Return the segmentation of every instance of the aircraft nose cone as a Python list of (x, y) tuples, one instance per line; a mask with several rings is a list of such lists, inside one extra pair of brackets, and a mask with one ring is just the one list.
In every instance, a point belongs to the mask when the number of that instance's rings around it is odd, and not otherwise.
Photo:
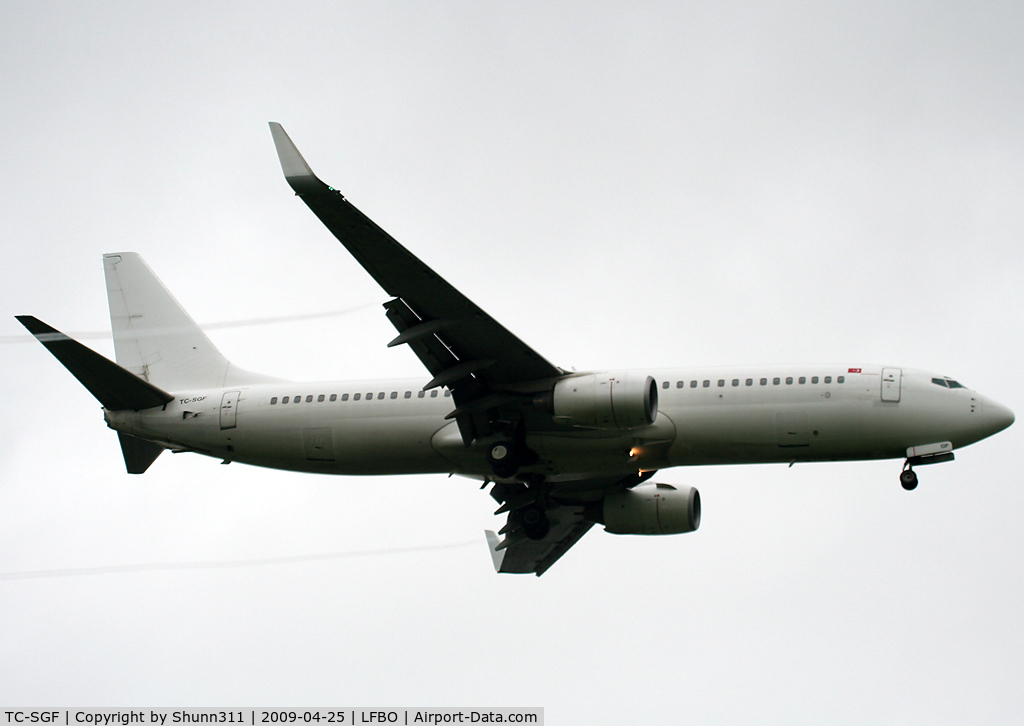
[(986, 400), (984, 407), (984, 418), (990, 429), (993, 434), (1005, 429), (1015, 422), (1015, 414), (1009, 408), (990, 400)]

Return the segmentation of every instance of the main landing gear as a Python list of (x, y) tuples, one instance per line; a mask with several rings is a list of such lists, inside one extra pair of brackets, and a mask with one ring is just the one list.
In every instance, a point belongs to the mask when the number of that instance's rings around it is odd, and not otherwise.
[(549, 504), (546, 494), (548, 487), (541, 476), (527, 476), (528, 482), (495, 482), (490, 494), (501, 505), (495, 514), (509, 512), (508, 521), (497, 534), (508, 534), (513, 544), (521, 539), (542, 540), (550, 533), (551, 523), (547, 515)]
[(513, 427), (488, 445), (486, 451), (486, 459), (496, 477), (503, 479), (509, 479), (516, 475), (522, 468), (532, 465), (539, 460), (536, 453), (526, 446), (524, 429), (521, 423), (517, 426)]
[(540, 503), (536, 503), (520, 510), (524, 532), (529, 539), (536, 540), (544, 539), (550, 531), (550, 523), (547, 517), (545, 509)]
[(503, 440), (491, 444), (488, 448), (486, 456), (489, 464), (496, 475), (502, 478), (510, 478), (517, 472), (520, 466), (520, 462), (513, 444), (509, 441)]
[(918, 479), (917, 475), (910, 466), (910, 462), (909, 461), (905, 463), (904, 468), (900, 475), (900, 481), (901, 485), (905, 490), (910, 491), (914, 490), (918, 485)]

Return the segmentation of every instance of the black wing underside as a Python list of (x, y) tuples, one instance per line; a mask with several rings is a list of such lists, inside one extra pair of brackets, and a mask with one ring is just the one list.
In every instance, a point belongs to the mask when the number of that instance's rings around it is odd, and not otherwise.
[[(454, 418), (466, 446), (499, 432), (511, 437), (522, 432), (524, 421), (541, 424), (530, 410), (532, 394), (550, 389), (553, 380), (565, 374), (488, 315), (350, 203), (342, 194), (316, 177), (279, 123), (269, 124), (286, 180), (292, 189), (389, 295), (393, 298), (384, 305), (387, 317), (399, 333), (388, 346), (408, 344), (433, 377), (424, 388), (449, 387), (456, 407), (447, 418)], [(488, 532), (487, 539), (498, 572), (542, 574), (584, 535), (595, 523), (585, 516), (585, 507), (535, 498), (531, 490), (522, 483), (497, 483), (491, 493), (501, 505), (497, 513), (509, 512), (506, 523), (499, 533)], [(524, 510), (540, 507), (550, 528), (528, 537), (523, 525)]]
[(552, 521), (551, 530), (547, 536), (540, 540), (536, 540), (506, 536), (504, 540), (499, 539), (499, 535), (488, 530), (485, 534), (496, 572), (522, 574), (533, 573), (539, 576), (543, 574), (585, 534), (590, 530), (594, 523), (582, 517), (582, 507), (558, 507), (548, 510), (548, 517)]

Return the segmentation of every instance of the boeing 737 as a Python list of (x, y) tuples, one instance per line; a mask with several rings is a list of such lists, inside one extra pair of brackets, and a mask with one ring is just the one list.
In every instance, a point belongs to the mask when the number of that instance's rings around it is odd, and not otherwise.
[(542, 575), (597, 522), (614, 534), (663, 535), (696, 531), (702, 518), (698, 490), (651, 481), (658, 470), (680, 466), (902, 459), (901, 484), (908, 491), (918, 486), (916, 467), (953, 460), (955, 451), (1007, 428), (1015, 418), (1009, 409), (945, 376), (898, 366), (861, 364), (571, 372), (552, 364), (474, 304), (352, 205), (339, 191), (318, 180), (279, 123), (269, 124), (288, 185), (391, 297), (383, 308), (398, 333), (388, 346), (408, 345), (428, 371), (429, 380), (378, 380), (295, 383), (241, 370), (226, 360), (135, 252), (103, 255), (116, 364), (30, 315), (17, 318), (101, 403), (106, 424), (117, 432), (128, 473), (143, 474), (163, 451), (193, 452), (233, 462), (287, 470), (341, 475), (456, 474), (481, 480), (506, 516), (500, 531), (485, 534), (496, 571)]

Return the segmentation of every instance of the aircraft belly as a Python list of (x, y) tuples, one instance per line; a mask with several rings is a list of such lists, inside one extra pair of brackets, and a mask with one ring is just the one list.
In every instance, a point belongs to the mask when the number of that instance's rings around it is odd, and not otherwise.
[[(451, 468), (430, 446), (430, 437), (438, 426), (438, 418), (432, 415), (411, 416), (405, 415), (343, 416), (335, 409), (300, 408), (286, 411), (256, 406), (254, 401), (248, 407), (243, 393), (233, 428), (222, 430), (216, 408), (201, 409), (193, 404), (190, 411), (173, 404), (165, 411), (155, 410), (118, 417), (117, 429), (133, 435), (230, 461), (288, 470), (360, 475), (446, 472)], [(209, 399), (220, 401), (216, 394)]]
[(767, 463), (845, 458), (848, 447), (859, 448), (862, 442), (853, 443), (843, 422), (850, 412), (840, 413), (834, 405), (825, 403), (769, 404), (691, 407), (677, 415), (678, 436), (670, 454), (671, 465), (704, 465), (728, 463)]
[(805, 461), (825, 461), (903, 457), (907, 447), (949, 438), (952, 412), (929, 405), (928, 401), (915, 401), (910, 393), (900, 403), (862, 397), (787, 404), (781, 403), (739, 405), (699, 406), (673, 411), (679, 433), (669, 455), (670, 465), (701, 465), (731, 463), (763, 463)]
[(279, 426), (241, 437), (235, 451), (235, 461), (292, 470), (355, 475), (377, 475), (446, 472), (449, 468), (446, 462), (430, 448), (429, 438), (436, 423), (431, 419), (396, 417), (371, 418), (324, 421), (300, 421), (291, 426)]
[(711, 464), (726, 461), (774, 461), (777, 453), (774, 406), (760, 405), (738, 406), (712, 406), (691, 406), (673, 413), (678, 433), (669, 454), (669, 466)]

